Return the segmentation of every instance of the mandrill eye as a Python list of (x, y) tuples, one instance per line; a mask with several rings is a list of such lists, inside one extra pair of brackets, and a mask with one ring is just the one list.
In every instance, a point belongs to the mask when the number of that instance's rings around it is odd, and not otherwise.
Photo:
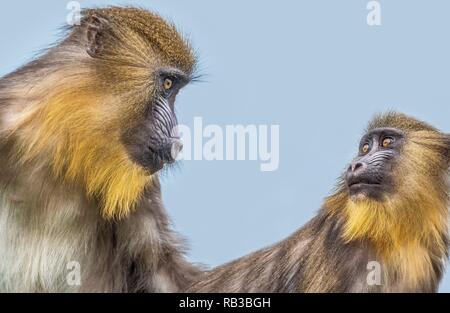
[(170, 90), (173, 86), (173, 80), (170, 78), (165, 78), (164, 83), (163, 81), (163, 86), (165, 90)]
[(387, 137), (383, 140), (382, 145), (385, 149), (386, 148), (390, 147), (394, 140), (392, 139), (394, 138)]
[(362, 152), (365, 154), (366, 154), (368, 153), (370, 148), (369, 144), (366, 143), (362, 148)]

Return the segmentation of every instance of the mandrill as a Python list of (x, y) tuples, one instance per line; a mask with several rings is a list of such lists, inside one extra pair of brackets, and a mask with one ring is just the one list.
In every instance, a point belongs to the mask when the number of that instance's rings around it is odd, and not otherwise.
[(279, 243), (212, 270), (203, 276), (187, 291), (194, 292), (436, 292), (448, 254), (448, 220), (449, 190), (448, 179), (450, 159), (450, 137), (427, 124), (402, 114), (389, 113), (377, 117), (371, 122), (360, 143), (357, 156), (346, 170), (335, 193), (326, 200), (316, 217), (289, 238)]
[(69, 28), (66, 38), (38, 58), (0, 80), (0, 291), (7, 292), (174, 292), (185, 288), (200, 271), (186, 261), (177, 235), (173, 232), (161, 199), (158, 171), (165, 165), (174, 161), (181, 146), (176, 130), (177, 122), (174, 111), (175, 98), (180, 89), (192, 80), (196, 62), (192, 49), (172, 25), (167, 23), (159, 16), (141, 9), (109, 7), (83, 10), (81, 24)]

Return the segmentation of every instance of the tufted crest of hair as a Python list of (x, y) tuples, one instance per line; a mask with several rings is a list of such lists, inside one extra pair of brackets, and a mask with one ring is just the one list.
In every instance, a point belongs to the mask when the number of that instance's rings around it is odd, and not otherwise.
[(136, 8), (109, 7), (101, 9), (88, 9), (84, 10), (81, 24), (89, 29), (94, 28), (100, 28), (100, 35), (94, 39), (98, 41), (98, 56), (106, 60), (135, 65), (148, 66), (153, 60), (156, 55), (162, 63), (176, 67), (187, 73), (191, 73), (194, 69), (196, 61), (195, 57), (189, 44), (180, 34), (174, 25), (167, 22), (158, 15), (145, 10)]
[(80, 25), (71, 27), (67, 36), (43, 55), (3, 79), (0, 88), (0, 97), (8, 98), (11, 105), (2, 110), (2, 133), (15, 143), (11, 157), (19, 164), (35, 162), (40, 168), (48, 167), (56, 178), (62, 182), (82, 186), (90, 198), (100, 202), (104, 218), (123, 218), (132, 210), (147, 186), (151, 185), (152, 178), (148, 172), (130, 159), (122, 143), (123, 138), (143, 117), (154, 94), (155, 68), (166, 66), (176, 67), (191, 75), (195, 66), (195, 58), (190, 46), (177, 31), (175, 27), (155, 14), (141, 9), (110, 7), (111, 8), (85, 10)]
[[(406, 140), (399, 157), (393, 170), (394, 184), (394, 191), (382, 200), (360, 199), (352, 199), (348, 196), (342, 182), (336, 194), (327, 199), (326, 206), (332, 213), (341, 216), (344, 221), (343, 238), (348, 241), (368, 239), (372, 242), (379, 254), (390, 257), (394, 259), (400, 257), (399, 253), (404, 253), (401, 257), (409, 259), (409, 264), (414, 264), (413, 259), (427, 258), (426, 249), (434, 250), (436, 256), (446, 254), (447, 234), (446, 223), (448, 216), (448, 193), (449, 137), (428, 125), (405, 115), (391, 112), (374, 118), (370, 124), (368, 130), (381, 127), (387, 127), (399, 129), (405, 134)], [(423, 254), (416, 250), (410, 253), (405, 251), (405, 247), (424, 247)], [(421, 260), (415, 263), (431, 264), (431, 260)]]

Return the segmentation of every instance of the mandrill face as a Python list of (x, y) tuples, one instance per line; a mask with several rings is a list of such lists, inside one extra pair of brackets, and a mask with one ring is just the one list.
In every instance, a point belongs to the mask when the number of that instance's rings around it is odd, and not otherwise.
[(109, 112), (107, 120), (111, 123), (110, 132), (120, 134), (119, 140), (107, 142), (107, 145), (121, 145), (131, 161), (149, 174), (157, 173), (165, 164), (174, 162), (182, 147), (177, 130), (177, 121), (174, 109), (176, 97), (179, 91), (192, 80), (196, 62), (195, 56), (189, 44), (172, 24), (168, 23), (154, 13), (132, 8), (107, 8), (97, 10), (93, 9), (85, 11), (82, 24), (89, 58), (91, 72), (95, 79), (99, 91), (105, 90), (114, 99), (102, 107)]
[(345, 181), (348, 189), (349, 195), (356, 198), (372, 198), (378, 200), (393, 190), (393, 169), (398, 158), (404, 142), (405, 136), (403, 132), (394, 128), (375, 128), (363, 136), (360, 143), (358, 156), (356, 157), (347, 170), (345, 177)]
[(147, 105), (143, 113), (143, 117), (131, 130), (123, 139), (128, 152), (133, 160), (140, 165), (147, 169), (152, 173), (159, 171), (166, 164), (174, 163), (183, 146), (177, 132), (177, 120), (174, 109), (176, 97), (181, 88), (190, 82), (190, 76), (177, 68), (160, 68), (155, 72), (154, 85), (154, 94)]

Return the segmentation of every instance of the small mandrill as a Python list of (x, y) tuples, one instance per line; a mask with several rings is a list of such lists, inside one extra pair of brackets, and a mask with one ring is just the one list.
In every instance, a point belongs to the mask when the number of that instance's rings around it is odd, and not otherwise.
[(190, 46), (172, 25), (153, 13), (137, 8), (108, 7), (84, 10), (80, 24), (68, 28), (66, 37), (42, 55), (14, 72), (0, 79), (0, 292), (175, 292), (186, 288), (201, 271), (186, 261), (180, 240), (173, 230), (162, 202), (158, 173), (166, 164), (174, 162), (181, 145), (176, 131), (175, 100), (179, 91), (194, 78), (196, 59)]
[(190, 292), (437, 292), (448, 254), (448, 229), (449, 189), (448, 180), (450, 160), (450, 137), (425, 123), (399, 113), (388, 113), (376, 117), (371, 121), (359, 145), (357, 156), (346, 169), (334, 194), (326, 199), (317, 216), (286, 240), (214, 269), (204, 275), (187, 290)]

